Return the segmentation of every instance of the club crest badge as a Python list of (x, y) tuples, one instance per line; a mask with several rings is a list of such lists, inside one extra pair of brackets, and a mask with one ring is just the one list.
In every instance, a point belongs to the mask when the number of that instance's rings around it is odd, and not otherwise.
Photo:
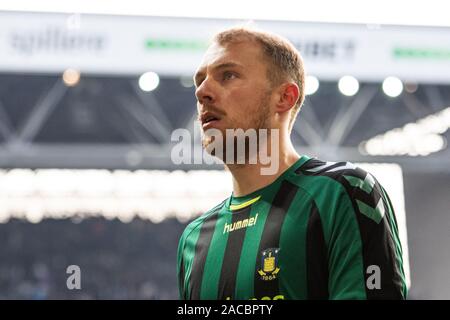
[(257, 271), (263, 281), (270, 281), (276, 279), (280, 269), (278, 265), (278, 258), (279, 248), (269, 248), (261, 252), (261, 263), (260, 267)]

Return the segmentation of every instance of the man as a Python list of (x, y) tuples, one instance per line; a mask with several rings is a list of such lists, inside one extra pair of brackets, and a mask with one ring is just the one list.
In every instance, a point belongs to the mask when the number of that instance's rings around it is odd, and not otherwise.
[[(393, 208), (386, 192), (373, 176), (348, 162), (333, 163), (298, 155), (290, 141), (290, 130), (304, 99), (304, 70), (300, 54), (287, 40), (275, 35), (243, 28), (232, 28), (216, 35), (195, 75), (196, 93), (199, 117), (203, 130), (203, 145), (206, 149), (218, 139), (207, 132), (214, 129), (225, 134), (226, 129), (260, 130), (269, 129), (269, 139), (258, 139), (258, 150), (265, 149), (278, 166), (274, 174), (262, 174), (263, 162), (238, 164), (234, 162), (224, 164), (232, 174), (233, 192), (230, 197), (188, 225), (180, 240), (178, 251), (178, 274), (180, 299), (405, 299), (407, 293), (402, 263), (402, 250)], [(271, 143), (275, 138), (276, 148)]]

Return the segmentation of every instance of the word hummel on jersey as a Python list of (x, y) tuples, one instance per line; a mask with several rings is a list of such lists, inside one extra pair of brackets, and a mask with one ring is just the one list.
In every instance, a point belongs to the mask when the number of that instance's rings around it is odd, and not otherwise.
[(383, 188), (372, 175), (348, 162), (331, 163), (303, 156), (273, 183), (245, 197), (231, 197), (189, 224), (180, 239), (178, 251), (178, 276), (180, 299), (405, 299), (407, 292), (403, 268), (402, 253), (394, 211), (388, 196)]

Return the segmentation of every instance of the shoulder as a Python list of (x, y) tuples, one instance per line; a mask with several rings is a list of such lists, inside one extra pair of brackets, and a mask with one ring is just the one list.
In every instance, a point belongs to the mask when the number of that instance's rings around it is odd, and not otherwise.
[(306, 189), (315, 194), (315, 198), (322, 197), (329, 198), (334, 197), (339, 203), (346, 202), (358, 212), (378, 222), (383, 217), (388, 198), (382, 186), (372, 174), (351, 162), (327, 162), (313, 158), (298, 169), (299, 179), (303, 176), (309, 185)]
[(335, 179), (337, 179), (345, 175), (349, 175), (361, 177), (365, 177), (367, 174), (367, 172), (353, 163), (348, 161), (336, 162), (326, 161), (320, 160), (316, 158), (312, 158), (299, 168), (296, 172), (309, 176), (326, 176)]
[(338, 162), (323, 161), (315, 158), (312, 158), (299, 168), (296, 172), (301, 180), (301, 176), (310, 177), (309, 181), (322, 185), (333, 184), (339, 189), (339, 187), (351, 195), (354, 191), (355, 187), (368, 191), (373, 189), (373, 188), (378, 182), (373, 175), (353, 163), (348, 161)]

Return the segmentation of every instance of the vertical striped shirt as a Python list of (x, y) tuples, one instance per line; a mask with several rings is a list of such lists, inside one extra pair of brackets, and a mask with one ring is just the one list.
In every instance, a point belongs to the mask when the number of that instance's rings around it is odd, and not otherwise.
[(402, 251), (394, 210), (386, 192), (373, 176), (349, 162), (326, 162), (303, 155), (299, 160), (268, 186), (242, 197), (230, 197), (189, 224), (181, 236), (178, 249), (178, 280), (180, 299), (386, 299), (405, 299), (407, 292), (403, 268)]

